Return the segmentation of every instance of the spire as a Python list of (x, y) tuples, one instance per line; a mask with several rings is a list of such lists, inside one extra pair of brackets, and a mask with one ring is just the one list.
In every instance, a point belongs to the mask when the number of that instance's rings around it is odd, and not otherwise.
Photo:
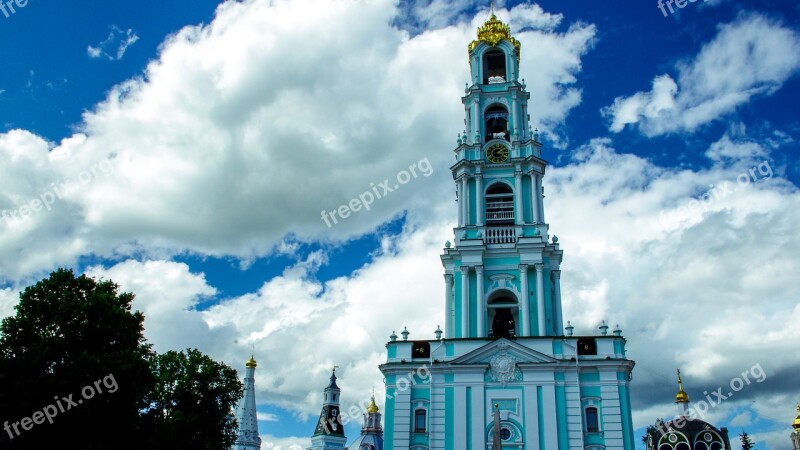
[(257, 450), (261, 448), (261, 439), (259, 435), (256, 406), (254, 382), (255, 384), (254, 374), (257, 364), (252, 353), (246, 364), (246, 371), (244, 381), (244, 392), (238, 408), (236, 416), (239, 427), (237, 438), (234, 445), (234, 450)]
[(798, 404), (797, 407), (797, 412), (798, 414), (794, 421), (793, 420), (792, 426), (796, 431), (800, 432), (800, 404)]
[(501, 428), (500, 423), (500, 419), (499, 404), (495, 403), (494, 406), (494, 411), (493, 434), (493, 443), (492, 450), (498, 450), (502, 449)]
[(336, 371), (339, 367), (338, 366), (334, 366), (332, 370), (332, 375), (331, 375), (329, 384), (326, 389), (334, 389), (338, 390), (339, 388), (337, 384), (336, 383), (337, 378), (336, 375)]
[(331, 374), (329, 383), (323, 392), (323, 405), (315, 430), (314, 434), (311, 439), (312, 443), (311, 449), (316, 450), (343, 449), (346, 442), (346, 438), (340, 414), (340, 389), (337, 384), (336, 370), (339, 366), (334, 366)]
[(688, 394), (684, 390), (682, 384), (681, 374), (679, 369), (677, 369), (677, 377), (679, 389), (678, 393), (676, 394), (676, 398), (675, 403), (679, 404), (679, 411), (683, 416), (687, 411), (687, 406), (690, 401)]

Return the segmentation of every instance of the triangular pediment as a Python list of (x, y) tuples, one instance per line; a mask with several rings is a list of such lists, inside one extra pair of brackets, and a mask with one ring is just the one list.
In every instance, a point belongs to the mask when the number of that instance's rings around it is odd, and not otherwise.
[(500, 338), (449, 362), (454, 365), (481, 364), (489, 364), (491, 359), (500, 352), (504, 351), (515, 358), (517, 364), (542, 363), (557, 363), (558, 361), (550, 356), (524, 346), (514, 341), (504, 338)]

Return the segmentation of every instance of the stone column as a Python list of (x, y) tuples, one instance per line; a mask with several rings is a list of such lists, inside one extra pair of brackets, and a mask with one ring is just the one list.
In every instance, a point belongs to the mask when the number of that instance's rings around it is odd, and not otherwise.
[(484, 273), (483, 266), (475, 266), (477, 281), (477, 309), (476, 313), (477, 329), (477, 337), (486, 337), (486, 310), (485, 297), (483, 292), (484, 286), (484, 282), (483, 277)]
[(465, 338), (470, 337), (469, 332), (470, 315), (469, 306), (469, 266), (461, 266), (462, 280), (462, 287), (461, 292), (462, 314), (461, 318), (462, 322), (462, 329), (461, 338)]
[(459, 179), (456, 184), (458, 196), (458, 227), (462, 227), (464, 225), (463, 214), (464, 193), (462, 189), (462, 184)]
[(477, 226), (484, 226), (484, 215), (485, 215), (483, 202), (484, 198), (483, 191), (483, 179), (482, 174), (478, 173), (475, 178), (476, 180), (476, 212)]
[(545, 217), (543, 205), (543, 197), (544, 199), (542, 184), (542, 177), (537, 175), (537, 197), (539, 209), (539, 213), (540, 223), (545, 223)]
[(555, 320), (554, 327), (555, 335), (559, 336), (563, 335), (563, 324), (561, 295), (560, 282), (560, 278), (561, 270), (551, 270), (554, 286), (554, 312)]
[(531, 183), (531, 202), (533, 223), (541, 223), (540, 217), (539, 204), (538, 194), (539, 176), (535, 173), (530, 173)]
[(519, 171), (515, 171), (515, 194), (514, 196), (516, 205), (515, 212), (515, 224), (519, 225), (523, 224), (524, 220), (522, 192), (522, 173)]
[(453, 274), (444, 274), (446, 287), (445, 310), (446, 314), (445, 321), (445, 337), (448, 339), (453, 338), (454, 334), (454, 307), (453, 284), (454, 278)]
[(461, 180), (462, 187), (461, 189), (463, 202), (462, 206), (463, 222), (462, 226), (467, 226), (470, 224), (469, 211), (469, 199), (468, 176), (464, 175)]
[(546, 336), (546, 317), (544, 293), (543, 264), (535, 264), (537, 283), (537, 312), (538, 320), (539, 336)]
[(530, 313), (529, 298), (528, 275), (528, 265), (526, 264), (519, 265), (520, 279), (520, 288), (522, 297), (520, 301), (521, 336), (531, 336), (530, 325)]

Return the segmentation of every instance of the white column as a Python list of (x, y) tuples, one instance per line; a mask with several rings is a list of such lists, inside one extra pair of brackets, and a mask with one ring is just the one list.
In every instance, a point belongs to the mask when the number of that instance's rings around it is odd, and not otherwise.
[(484, 215), (485, 215), (483, 202), (484, 198), (483, 191), (483, 179), (482, 174), (478, 173), (475, 178), (476, 180), (476, 216), (477, 220), (476, 224), (479, 226), (483, 226), (484, 222)]
[(520, 118), (519, 116), (520, 114), (518, 108), (518, 101), (516, 95), (512, 95), (512, 105), (513, 111), (510, 115), (509, 119), (513, 119), (513, 131), (510, 122), (509, 125), (509, 134), (512, 135), (517, 134), (517, 130), (519, 129)]
[(528, 265), (526, 264), (519, 265), (521, 291), (522, 297), (520, 300), (521, 336), (531, 336), (530, 327), (530, 314), (529, 299), (528, 276)]
[(464, 224), (464, 190), (461, 188), (463, 184), (460, 179), (456, 183), (456, 188), (458, 191), (458, 226), (463, 228)]
[(485, 325), (486, 321), (486, 313), (485, 298), (483, 292), (484, 286), (483, 273), (483, 266), (475, 266), (477, 281), (477, 309), (476, 313), (477, 325), (477, 337), (486, 337)]
[(473, 112), (472, 116), (473, 124), (473, 134), (469, 137), (474, 138), (474, 143), (482, 143), (480, 137), (481, 139), (480, 132), (480, 124), (479, 120), (483, 120), (479, 110), (479, 102), (477, 98), (473, 101)]
[(542, 177), (537, 175), (537, 197), (539, 208), (539, 217), (541, 223), (545, 223), (545, 217), (543, 205), (543, 197), (544, 199), (542, 184)]
[(538, 193), (538, 183), (539, 176), (535, 173), (530, 173), (531, 183), (531, 197), (532, 217), (534, 223), (541, 223), (540, 217)]
[(524, 220), (524, 215), (522, 205), (523, 205), (522, 196), (522, 173), (518, 171), (515, 174), (515, 196), (514, 196), (516, 204), (515, 219), (515, 223), (519, 225), (523, 224)]
[(461, 338), (465, 338), (469, 337), (469, 298), (469, 266), (461, 266), (462, 280), (461, 298), (462, 310), (462, 314), (461, 318), (462, 322), (462, 329)]
[(461, 180), (462, 188), (461, 190), (462, 194), (462, 198), (463, 202), (462, 207), (463, 221), (462, 226), (467, 226), (470, 224), (469, 215), (469, 197), (468, 178), (465, 174)]
[(453, 274), (446, 274), (444, 275), (446, 287), (446, 304), (445, 310), (446, 314), (445, 321), (445, 338), (449, 339), (453, 337), (454, 333), (454, 307), (453, 284)]
[(553, 278), (554, 288), (554, 308), (555, 322), (554, 327), (556, 336), (562, 336), (564, 333), (562, 311), (561, 293), (560, 286), (560, 270), (553, 270), (551, 273)]
[(537, 312), (538, 320), (539, 336), (546, 336), (546, 320), (544, 296), (543, 264), (535, 264), (537, 283)]

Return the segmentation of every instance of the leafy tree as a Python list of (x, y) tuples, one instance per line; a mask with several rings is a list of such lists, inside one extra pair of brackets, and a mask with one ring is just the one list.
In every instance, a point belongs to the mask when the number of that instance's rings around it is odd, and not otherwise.
[(742, 443), (742, 449), (745, 450), (750, 450), (754, 449), (754, 444), (751, 439), (745, 431), (744, 431), (739, 435)]
[[(148, 365), (153, 353), (143, 337), (143, 314), (131, 311), (132, 293), (118, 293), (118, 286), (110, 281), (96, 281), (85, 276), (75, 277), (71, 270), (60, 269), (21, 293), (15, 316), (4, 319), (0, 325), (0, 422), (8, 421), (10, 425), (29, 417), (51, 405), (62, 409), (50, 420), (24, 428), (25, 423), (21, 422), (14, 431), (0, 430), (0, 447), (10, 449), (73, 446), (84, 449), (136, 448), (135, 436), (139, 435), (139, 411), (145, 406), (144, 399), (154, 382)], [(71, 396), (76, 405), (71, 405), (63, 398)]]
[(213, 360), (195, 349), (189, 349), (185, 352), (170, 351), (153, 358), (152, 370), (157, 380), (156, 387), (149, 397), (149, 407), (145, 414), (145, 420), (151, 432), (150, 448), (189, 449), (217, 450), (230, 448), (236, 439), (237, 425), (233, 412), (235, 405), (242, 395), (243, 387), (234, 369)]
[[(140, 312), (132, 312), (133, 293), (118, 293), (118, 286), (111, 281), (96, 281), (83, 275), (76, 277), (71, 270), (60, 269), (21, 293), (15, 316), (4, 319), (0, 325), (0, 449), (78, 448), (87, 450), (170, 449), (229, 449), (234, 441), (237, 425), (231, 410), (243, 391), (235, 370), (194, 350), (156, 355), (143, 336), (144, 315)], [(42, 412), (50, 412), (52, 417), (43, 421)]]

